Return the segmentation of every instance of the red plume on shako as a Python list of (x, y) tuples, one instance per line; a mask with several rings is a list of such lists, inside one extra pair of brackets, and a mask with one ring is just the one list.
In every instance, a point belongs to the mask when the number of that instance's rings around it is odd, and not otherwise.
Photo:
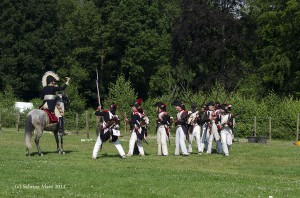
[(137, 101), (138, 104), (141, 105), (143, 101), (142, 98), (138, 98)]

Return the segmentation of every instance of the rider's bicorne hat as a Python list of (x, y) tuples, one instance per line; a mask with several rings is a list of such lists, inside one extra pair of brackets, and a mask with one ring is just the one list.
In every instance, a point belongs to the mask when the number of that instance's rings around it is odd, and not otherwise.
[(43, 76), (42, 79), (42, 83), (43, 87), (45, 87), (51, 82), (55, 82), (59, 81), (59, 76), (55, 73), (51, 71), (47, 71)]

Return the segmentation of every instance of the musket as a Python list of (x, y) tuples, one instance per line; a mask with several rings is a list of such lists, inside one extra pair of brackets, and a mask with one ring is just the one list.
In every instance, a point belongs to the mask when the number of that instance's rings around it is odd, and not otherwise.
[[(165, 125), (164, 126), (166, 133), (166, 134), (168, 138), (169, 146), (170, 144), (170, 128), (169, 128), (171, 125), (173, 121), (172, 122), (173, 118), (169, 116), (168, 115), (169, 119), (167, 120), (167, 124)], [(158, 128), (158, 124), (156, 129), (157, 131)]]
[(124, 119), (128, 119), (125, 112), (123, 112), (122, 115)]
[(99, 81), (98, 76), (98, 70), (96, 67), (96, 83), (97, 91), (98, 103), (101, 110), (101, 100), (99, 90), (98, 79)]
[[(134, 127), (136, 133), (138, 133), (144, 136), (141, 138), (144, 138), (140, 141), (143, 141), (147, 144), (149, 144), (146, 138), (144, 137), (146, 137), (144, 132), (144, 134), (142, 133), (143, 129), (143, 125), (142, 122), (144, 121), (138, 122), (140, 121), (135, 121), (138, 123), (134, 124), (133, 128)], [(141, 132), (141, 133), (135, 129), (137, 129), (140, 128)]]
[(170, 136), (169, 127), (168, 130), (167, 134), (169, 146), (170, 146)]
[(149, 144), (145, 138), (141, 141), (143, 141), (147, 144)]
[[(126, 113), (122, 112), (124, 113), (122, 114), (125, 120), (126, 118), (128, 121), (127, 115), (126, 117)], [(149, 144), (147, 140), (144, 138), (143, 138), (142, 142), (143, 141), (148, 144)], [(136, 127), (136, 124), (134, 124), (134, 127)], [(140, 123), (139, 122), (139, 124), (140, 124)]]
[(167, 122), (167, 129), (165, 130), (169, 130), (165, 132), (167, 132), (168, 141), (170, 146), (170, 128), (173, 122), (173, 117), (170, 117), (169, 115), (169, 120)]

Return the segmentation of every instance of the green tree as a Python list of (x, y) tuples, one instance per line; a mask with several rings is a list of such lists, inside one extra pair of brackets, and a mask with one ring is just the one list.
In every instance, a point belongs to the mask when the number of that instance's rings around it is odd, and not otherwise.
[(17, 100), (16, 96), (15, 96), (13, 88), (10, 86), (6, 86), (2, 93), (1, 91), (0, 94), (0, 112), (6, 112), (6, 113), (11, 112), (15, 109), (14, 108), (15, 103)]
[[(152, 75), (156, 75), (158, 70), (162, 67), (170, 67), (170, 60), (171, 48), (170, 43), (171, 39), (170, 34), (175, 15), (178, 11), (178, 7), (175, 6), (177, 1), (148, 1), (146, 2), (134, 0), (125, 1), (119, 0), (114, 1), (97, 1), (96, 5), (99, 6), (103, 21), (105, 25), (105, 45), (101, 52), (105, 58), (103, 72), (108, 74), (104, 78), (109, 78), (112, 83), (119, 74), (123, 73), (126, 79), (130, 80), (135, 89), (141, 97), (146, 98), (150, 89), (149, 84)], [(151, 90), (152, 94), (155, 94), (155, 90)]]
[[(172, 45), (174, 51), (173, 58), (175, 66), (180, 64), (179, 60), (183, 59), (183, 64), (185, 65), (195, 73), (195, 77), (191, 77), (193, 81), (194, 89), (210, 90), (208, 89), (217, 82), (221, 83), (228, 89), (233, 89), (238, 81), (246, 74), (246, 67), (248, 67), (246, 54), (248, 53), (244, 43), (245, 36), (242, 23), (240, 18), (230, 11), (232, 6), (219, 6), (219, 4), (213, 4), (209, 1), (194, 1), (181, 1), (181, 6), (182, 12), (175, 25), (172, 36), (173, 36)], [(227, 1), (226, 3), (229, 4), (234, 2)]]
[(280, 95), (293, 94), (299, 92), (300, 74), (300, 58), (299, 54), (300, 50), (299, 47), (300, 19), (300, 3), (296, 0), (288, 0), (278, 1), (272, 0), (270, 1), (255, 1), (251, 4), (253, 12), (252, 13), (255, 17), (257, 21), (257, 33), (261, 39), (257, 49), (257, 55), (260, 67), (259, 70), (259, 75), (266, 90), (273, 90)]
[(136, 101), (137, 97), (135, 90), (134, 90), (130, 81), (126, 81), (124, 75), (119, 75), (115, 84), (111, 83), (109, 86), (109, 92), (107, 100), (105, 102), (105, 107), (108, 109), (111, 103), (116, 103), (118, 106), (118, 111), (121, 113), (126, 112), (128, 116), (129, 114), (130, 116), (131, 109), (130, 105), (134, 102)]
[(51, 60), (55, 55), (55, 51), (53, 51), (53, 42), (55, 35), (55, 31), (57, 27), (56, 6), (56, 0), (52, 1), (39, 1), (37, 0), (21, 1), (2, 0), (0, 4), (0, 21), (1, 25), (0, 30), (0, 73), (1, 77), (0, 82), (0, 88), (2, 89), (7, 86), (11, 86), (15, 89), (15, 94), (26, 100), (38, 95), (40, 88), (40, 76), (47, 68), (49, 69), (52, 62)]
[[(101, 48), (103, 44), (101, 37), (102, 31), (100, 13), (98, 9), (92, 1), (83, 1), (71, 0), (67, 1), (63, 0), (58, 0), (58, 19), (59, 27), (57, 33), (55, 46), (59, 49), (59, 54), (55, 61), (56, 69), (62, 76), (70, 76), (72, 79), (72, 83), (76, 84), (77, 91), (84, 98), (86, 98), (88, 106), (94, 105), (92, 101), (96, 101), (96, 91), (95, 80), (96, 78), (95, 69), (101, 67), (101, 60), (100, 55), (98, 52)], [(100, 88), (103, 88), (103, 83), (100, 83)], [(100, 80), (103, 77), (100, 71)]]

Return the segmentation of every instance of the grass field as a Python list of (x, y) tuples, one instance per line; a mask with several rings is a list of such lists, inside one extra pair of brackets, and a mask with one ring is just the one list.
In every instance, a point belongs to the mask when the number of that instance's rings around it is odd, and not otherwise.
[[(150, 137), (149, 145), (143, 144), (147, 155), (143, 157), (137, 156), (128, 157), (124, 159), (119, 158), (117, 151), (111, 143), (105, 142), (97, 160), (91, 160), (91, 154), (95, 141), (80, 141), (87, 136), (83, 134), (76, 135), (72, 134), (65, 137), (65, 155), (55, 153), (56, 147), (52, 133), (44, 133), (41, 139), (41, 144), (44, 156), (35, 156), (25, 157), (24, 135), (23, 131), (18, 132), (13, 129), (4, 128), (0, 133), (0, 143), (1, 159), (0, 168), (1, 172), (0, 189), (0, 197), (270, 197), (300, 197), (300, 147), (294, 146), (293, 142), (275, 141), (265, 144), (252, 144), (241, 140), (233, 145), (230, 156), (226, 158), (217, 154), (199, 156), (195, 153), (187, 157), (179, 156), (174, 156), (174, 137), (172, 137), (169, 151), (171, 155), (166, 157), (156, 156), (156, 144), (155, 137)], [(121, 138), (121, 143), (126, 153), (128, 152), (128, 134)], [(33, 141), (31, 152), (36, 152)], [(91, 134), (91, 138), (95, 139), (95, 135)]]

